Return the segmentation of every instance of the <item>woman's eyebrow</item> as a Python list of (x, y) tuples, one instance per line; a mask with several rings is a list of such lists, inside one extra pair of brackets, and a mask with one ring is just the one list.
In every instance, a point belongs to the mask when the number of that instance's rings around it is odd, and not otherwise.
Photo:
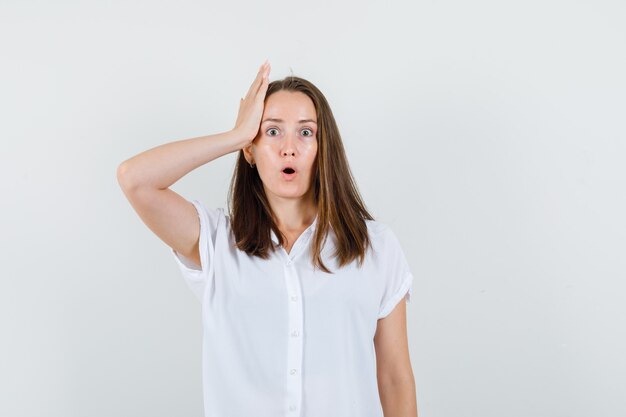
[[(268, 118), (264, 120), (263, 123), (270, 121), (272, 122), (283, 123), (284, 121), (283, 119), (275, 118)], [(298, 121), (300, 122), (298, 123), (304, 123), (309, 122), (317, 124), (317, 123), (315, 120), (311, 119), (302, 119)]]

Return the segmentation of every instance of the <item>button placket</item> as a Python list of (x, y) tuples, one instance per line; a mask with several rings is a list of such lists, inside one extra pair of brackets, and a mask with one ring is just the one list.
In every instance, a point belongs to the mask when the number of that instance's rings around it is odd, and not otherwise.
[(297, 271), (293, 262), (284, 263), (284, 274), (287, 293), (288, 323), (289, 334), (287, 336), (287, 390), (286, 405), (291, 415), (295, 416), (300, 407), (302, 396), (302, 378), (303, 346), (302, 337), (299, 337), (303, 328), (303, 308), (301, 298), (301, 285)]
[(299, 257), (309, 241), (313, 226), (311, 226), (297, 238), (289, 254), (282, 246), (279, 252), (283, 260), (283, 267), (288, 299), (287, 303), (288, 309), (288, 327), (291, 331), (287, 337), (288, 350), (287, 355), (287, 392), (286, 405), (289, 411), (289, 416), (296, 416), (300, 414), (302, 395), (302, 387), (303, 339), (301, 336), (303, 329), (303, 309), (301, 297), (302, 291), (300, 279), (295, 266), (295, 261)]

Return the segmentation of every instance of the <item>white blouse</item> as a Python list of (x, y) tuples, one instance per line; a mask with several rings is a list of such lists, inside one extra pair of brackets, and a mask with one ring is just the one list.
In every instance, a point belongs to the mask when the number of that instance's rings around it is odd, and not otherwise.
[[(289, 254), (282, 246), (266, 261), (235, 248), (229, 217), (223, 208), (207, 208), (197, 200), (192, 200), (201, 220), (199, 241), (202, 269), (196, 269), (190, 261), (170, 248), (186, 282), (202, 305), (203, 340), (203, 385), (205, 417), (383, 417), (377, 384), (375, 351), (373, 340), (378, 320), (388, 315), (403, 298), (410, 302), (413, 277), (398, 239), (389, 227), (377, 221), (365, 220), (374, 251), (368, 251), (363, 267), (359, 270), (356, 260), (338, 271), (336, 261), (331, 257), (334, 249), (334, 234), (331, 228), (321, 255), (325, 264), (334, 274), (313, 270), (309, 248), (318, 218), (297, 238)], [(272, 230), (273, 242), (279, 241)]]

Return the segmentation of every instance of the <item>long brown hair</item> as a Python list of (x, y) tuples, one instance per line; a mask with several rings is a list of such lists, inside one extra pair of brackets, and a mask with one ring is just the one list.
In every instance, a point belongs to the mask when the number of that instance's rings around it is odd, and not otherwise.
[[(312, 101), (316, 110), (318, 129), (317, 134), (318, 148), (314, 166), (312, 184), (317, 211), (317, 222), (311, 252), (314, 267), (320, 267), (324, 272), (333, 273), (323, 263), (320, 254), (331, 226), (336, 238), (334, 255), (340, 268), (358, 258), (358, 265), (361, 266), (370, 243), (365, 220), (375, 220), (367, 210), (358, 190), (350, 169), (337, 125), (329, 105), (325, 97), (317, 87), (307, 80), (293, 75), (270, 83), (265, 98), (265, 102), (274, 93), (283, 90), (301, 92), (307, 95)], [(230, 185), (228, 201), (232, 229), (237, 247), (250, 255), (266, 259), (270, 256), (269, 250), (276, 250), (271, 239), (271, 229), (276, 233), (280, 246), (285, 242), (284, 237), (276, 225), (275, 218), (268, 201), (257, 169), (250, 167), (244, 156), (243, 150), (240, 150)]]

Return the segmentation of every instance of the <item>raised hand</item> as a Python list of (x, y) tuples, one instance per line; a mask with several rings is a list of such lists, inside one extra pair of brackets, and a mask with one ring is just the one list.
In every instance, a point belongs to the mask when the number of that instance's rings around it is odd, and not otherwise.
[(259, 130), (264, 107), (264, 101), (269, 82), (270, 65), (267, 59), (261, 66), (245, 97), (241, 99), (237, 118), (234, 129), (238, 131), (244, 137), (248, 139), (244, 146), (253, 141)]

